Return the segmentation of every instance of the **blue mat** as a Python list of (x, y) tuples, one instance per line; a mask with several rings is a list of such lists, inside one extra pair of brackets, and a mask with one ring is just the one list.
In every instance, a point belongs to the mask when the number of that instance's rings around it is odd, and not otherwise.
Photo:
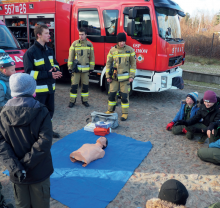
[(105, 154), (104, 158), (94, 161), (84, 168), (80, 162), (72, 163), (69, 158), (70, 153), (79, 148), (86, 143), (95, 143), (99, 136), (94, 135), (94, 133), (85, 131), (82, 129), (67, 136), (53, 144), (51, 152), (52, 152), (52, 156), (54, 168), (54, 172), (51, 178), (51, 197), (71, 208), (84, 208), (88, 207), (93, 208), (104, 208), (114, 199), (138, 166), (148, 154), (152, 147), (151, 142), (143, 142), (121, 135), (114, 133), (105, 136), (108, 140), (108, 146), (105, 150)]

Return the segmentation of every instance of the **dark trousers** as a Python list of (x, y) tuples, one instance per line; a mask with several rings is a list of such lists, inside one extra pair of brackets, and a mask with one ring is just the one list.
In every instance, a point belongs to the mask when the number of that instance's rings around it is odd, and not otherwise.
[(48, 94), (50, 93), (36, 93), (36, 95), (35, 99), (39, 101), (41, 103), (45, 105), (46, 105), (47, 108), (50, 114), (51, 118), (52, 119), (54, 112), (54, 93)]
[(2, 186), (0, 182), (0, 206), (1, 206), (4, 200), (4, 197), (1, 193)]
[(14, 193), (15, 201), (16, 208), (49, 208), (50, 206), (50, 178), (49, 178), (44, 181), (39, 183), (33, 184), (16, 184), (12, 183)]

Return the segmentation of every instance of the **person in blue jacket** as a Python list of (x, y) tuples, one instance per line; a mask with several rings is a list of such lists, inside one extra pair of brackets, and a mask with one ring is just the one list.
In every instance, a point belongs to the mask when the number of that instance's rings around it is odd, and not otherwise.
[(176, 115), (172, 122), (169, 123), (166, 128), (168, 130), (172, 130), (172, 132), (175, 136), (176, 135), (184, 133), (186, 134), (187, 132), (184, 125), (179, 125), (175, 126), (175, 122), (176, 123), (181, 120), (187, 120), (193, 117), (199, 109), (198, 104), (198, 100), (197, 102), (198, 96), (198, 92), (192, 92), (188, 94), (187, 93), (186, 100), (182, 101), (181, 103), (181, 107), (179, 111)]
[[(200, 159), (206, 162), (209, 162), (220, 165), (220, 138), (218, 130), (219, 130), (220, 126), (220, 121), (216, 121), (218, 122), (212, 122), (209, 126), (207, 131), (207, 135), (209, 138), (209, 148), (202, 148), (198, 150), (197, 154)], [(211, 135), (212, 134), (216, 139), (217, 137), (219, 138), (217, 141), (211, 140), (210, 141)]]

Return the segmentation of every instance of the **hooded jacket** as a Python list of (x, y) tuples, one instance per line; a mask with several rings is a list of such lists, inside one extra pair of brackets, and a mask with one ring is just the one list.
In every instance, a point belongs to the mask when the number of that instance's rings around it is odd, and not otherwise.
[(0, 131), (3, 137), (0, 138), (0, 158), (3, 163), (9, 171), (10, 175), (10, 180), (14, 183), (20, 184), (15, 174), (19, 170), (26, 170), (26, 179), (21, 184), (27, 184), (38, 183), (45, 180), (53, 173), (53, 169), (51, 153), (50, 151), (52, 143), (52, 126), (50, 114), (45, 106), (37, 101), (32, 97), (20, 97), (14, 98), (9, 100), (3, 108), (0, 115)]
[(146, 208), (186, 208), (186, 207), (182, 205), (178, 206), (180, 205), (176, 205), (170, 202), (164, 201), (160, 200), (162, 199), (157, 198), (153, 198), (149, 200), (146, 203)]
[(11, 91), (9, 85), (9, 78), (11, 77), (7, 76), (1, 72), (0, 73), (0, 80), (2, 80), (5, 84), (7, 88), (6, 94), (5, 94), (3, 85), (0, 82), (0, 107), (2, 107), (6, 104), (9, 99), (11, 99)]
[(220, 99), (218, 96), (217, 98), (217, 102), (210, 108), (206, 108), (205, 104), (204, 106), (203, 98), (200, 102), (201, 104), (199, 109), (194, 117), (187, 121), (188, 126), (192, 125), (198, 122), (202, 119), (201, 124), (202, 122), (205, 126), (209, 126), (211, 122), (215, 122), (219, 120), (220, 120), (220, 111), (219, 107), (220, 103)]
[[(178, 112), (173, 120), (174, 124), (175, 123), (180, 120), (183, 120), (184, 118), (185, 112), (184, 112), (186, 104), (186, 103), (187, 102), (183, 101), (182, 100), (181, 105), (179, 112)], [(197, 105), (193, 105), (190, 113), (190, 118), (192, 118), (195, 114), (196, 116), (196, 114), (199, 109), (198, 105), (196, 104)]]

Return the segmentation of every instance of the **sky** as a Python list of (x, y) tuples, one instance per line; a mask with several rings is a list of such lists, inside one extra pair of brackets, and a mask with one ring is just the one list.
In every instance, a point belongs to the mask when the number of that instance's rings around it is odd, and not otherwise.
[(220, 0), (172, 0), (175, 2), (183, 9), (186, 14), (187, 11), (190, 15), (191, 16), (195, 16), (196, 13), (201, 12), (209, 12), (209, 13), (211, 16), (215, 14), (219, 11), (220, 11)]

